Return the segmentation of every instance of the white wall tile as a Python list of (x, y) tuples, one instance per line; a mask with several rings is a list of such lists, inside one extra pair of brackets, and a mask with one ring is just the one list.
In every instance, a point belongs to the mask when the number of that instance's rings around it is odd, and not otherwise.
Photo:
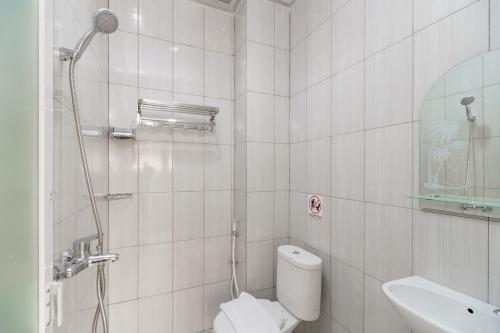
[(198, 144), (184, 143), (173, 143), (173, 168), (174, 172), (173, 183), (173, 187), (174, 191), (198, 191), (203, 190), (204, 164), (204, 147)]
[(204, 242), (202, 238), (198, 240), (194, 240), (178, 242), (173, 242), (173, 289), (178, 290), (203, 285), (203, 258)]
[(331, 100), (332, 91), (330, 78), (323, 81), (312, 87), (307, 90), (307, 139), (310, 140), (327, 137), (331, 136), (331, 127), (332, 123), (331, 118), (332, 111)]
[(334, 13), (340, 9), (347, 4), (350, 0), (332, 0), (332, 13)]
[(464, 293), (484, 301), (488, 301), (488, 222), (418, 211), (414, 215), (414, 227), (415, 231), (414, 244), (414, 270), (415, 274)]
[(331, 141), (330, 137), (325, 139), (320, 139), (307, 142), (307, 192), (326, 196), (330, 194), (331, 176)]
[(307, 95), (305, 90), (290, 99), (290, 142), (293, 143), (304, 141), (307, 139)]
[(258, 93), (248, 92), (247, 97), (247, 140), (254, 142), (274, 142), (275, 131), (275, 126), (274, 122), (275, 118), (274, 113), (275, 101), (275, 97), (271, 95)]
[(138, 295), (138, 251), (137, 247), (129, 247), (131, 248), (115, 249), (111, 250), (120, 255), (120, 260), (116, 261), (114, 264), (109, 266), (109, 294), (108, 299), (110, 304), (136, 299)]
[(172, 90), (172, 44), (169, 42), (143, 36), (139, 36), (139, 87), (163, 90)]
[(168, 192), (172, 191), (172, 159), (173, 161), (172, 147), (171, 143), (161, 142), (151, 142), (141, 141), (139, 144), (140, 157), (139, 155), (139, 188), (140, 192)]
[(268, 143), (257, 143), (249, 142), (247, 145), (248, 162), (247, 177), (247, 188), (249, 192), (258, 191), (272, 191), (274, 187), (274, 144)]
[(440, 1), (425, 0), (421, 1), (414, 2), (414, 21), (415, 31), (418, 31), (427, 26), (441, 19), (446, 17), (451, 14), (475, 2), (475, 0), (456, 0)]
[(364, 63), (359, 63), (333, 76), (332, 81), (332, 135), (360, 131), (364, 129), (364, 109), (365, 105), (364, 100), (365, 95), (364, 84)]
[(295, 47), (298, 43), (304, 40), (307, 35), (308, 30), (307, 27), (308, 0), (296, 0), (293, 5), (291, 9), (291, 30), (290, 34), (291, 42), (291, 48)]
[(230, 15), (223, 13), (220, 11), (208, 8), (205, 8), (205, 49), (229, 54), (234, 54), (233, 38), (234, 34), (234, 18)]
[(290, 236), (290, 191), (279, 191), (274, 193), (274, 238), (285, 238)]
[(307, 1), (308, 4), (307, 9), (307, 33), (309, 34), (312, 32), (328, 19), (331, 15), (332, 0), (319, 0), (315, 1)]
[(173, 240), (175, 241), (197, 239), (203, 237), (203, 222), (204, 215), (203, 208), (204, 196), (203, 192), (175, 192), (173, 196)]
[(208, 329), (212, 327), (214, 319), (218, 315), (220, 311), (219, 306), (223, 303), (227, 302), (231, 300), (230, 289), (230, 281), (226, 281), (213, 284), (205, 285), (204, 290), (204, 328)]
[(377, 333), (381, 332), (390, 333), (409, 333), (412, 331), (404, 325), (402, 318), (389, 301), (382, 290), (382, 283), (365, 274), (364, 291), (364, 297), (365, 301), (364, 310), (364, 332), (369, 333)]
[(114, 141), (115, 140), (109, 142), (109, 193), (137, 193), (138, 189), (137, 173), (138, 171), (138, 149), (137, 142), (132, 142)]
[(408, 209), (371, 204), (365, 204), (365, 272), (370, 275), (382, 281), (388, 281), (412, 275), (412, 211)]
[(262, 0), (247, 1), (247, 37), (249, 40), (270, 45), (274, 45), (274, 4), (270, 1)]
[(257, 192), (253, 193), (247, 193), (247, 241), (250, 242), (260, 241), (273, 239), (274, 234), (273, 230), (274, 222), (274, 192)]
[(137, 86), (138, 82), (138, 75), (137, 71), (138, 65), (138, 36), (135, 34), (119, 31), (118, 31), (109, 36), (109, 79), (110, 83), (122, 84), (126, 85)]
[(275, 5), (275, 20), (274, 18), (275, 26), (275, 46), (284, 49), (290, 49), (290, 10), (283, 6)]
[(251, 292), (271, 288), (273, 287), (273, 240), (269, 241), (257, 242), (248, 243), (247, 264), (247, 290)]
[(176, 42), (199, 47), (204, 47), (204, 8), (199, 4), (192, 1), (182, 0), (173, 0), (174, 41)]
[(365, 65), (365, 79), (366, 105), (365, 122), (366, 128), (373, 128), (412, 121), (412, 96), (413, 84), (412, 39), (409, 38), (367, 59)]
[(233, 99), (233, 94), (234, 76), (233, 72), (234, 66), (234, 56), (213, 52), (205, 51), (205, 96), (228, 99)]
[[(489, 46), (488, 29), (488, 1), (481, 0), (451, 16), (415, 34), (414, 41), (414, 71), (415, 75), (414, 98), (414, 111), (418, 112), (423, 99), (427, 92), (438, 79), (449, 69), (455, 65), (470, 57), (488, 50)], [(414, 119), (418, 119), (418, 114), (414, 114)]]
[(172, 240), (173, 226), (172, 217), (172, 193), (141, 193), (139, 196), (139, 241), (141, 245), (173, 241)]
[(154, 333), (156, 332), (173, 333), (172, 329), (173, 321), (172, 313), (173, 313), (173, 298), (171, 293), (142, 299), (141, 298), (138, 302), (139, 309), (138, 310), (139, 332), (144, 333)]
[(139, 248), (139, 297), (146, 297), (166, 293), (172, 291), (172, 243), (163, 243), (165, 244), (160, 244), (141, 246)]
[(363, 284), (364, 280), (363, 273), (355, 269), (336, 260), (332, 260), (332, 293), (331, 297), (332, 303), (332, 317), (351, 332), (363, 332)]
[(366, 36), (365, 40), (366, 48), (365, 54), (370, 55), (385, 48), (395, 43), (412, 34), (413, 30), (413, 0), (373, 0), (366, 2), (366, 28)]
[(307, 199), (305, 193), (291, 192), (290, 195), (290, 237), (295, 240), (306, 244), (307, 238)]
[(207, 238), (205, 239), (204, 258), (204, 283), (213, 283), (228, 280), (231, 276), (231, 265), (229, 261), (231, 258), (231, 236), (220, 236), (222, 237)]
[(247, 39), (247, 2), (243, 1), (239, 7), (238, 6), (237, 11), (235, 14), (235, 53), (240, 49)]
[(275, 181), (274, 190), (283, 191), (289, 190), (290, 184), (290, 148), (288, 144), (275, 144), (275, 168), (274, 175)]
[(301, 143), (293, 144), (290, 145), (290, 189), (294, 191), (305, 192), (307, 191), (307, 145), (306, 141)]
[(490, 1), (490, 49), (493, 50), (500, 48), (500, 3), (496, 1)]
[(138, 309), (138, 302), (134, 300), (129, 302), (114, 304), (109, 307), (109, 331), (112, 333), (136, 333), (138, 329), (138, 315), (137, 317)]
[(409, 207), (412, 201), (406, 197), (412, 193), (412, 128), (411, 124), (400, 125), (387, 127), (366, 132), (365, 137), (365, 200), (369, 202), (393, 205), (403, 207)]
[(232, 145), (205, 145), (205, 151), (204, 186), (205, 190), (230, 190), (232, 186), (233, 174), (232, 170), (233, 156)]
[(173, 297), (173, 331), (177, 333), (188, 333), (199, 332), (203, 330), (203, 287), (188, 289), (174, 292)]
[(290, 51), (286, 50), (275, 48), (275, 94), (281, 96), (289, 96), (290, 86)]
[(333, 52), (332, 56), (333, 60), (333, 74), (358, 62), (364, 58), (364, 0), (352, 0), (336, 12), (333, 16), (332, 27), (333, 31), (332, 34)]
[(204, 216), (205, 214), (204, 233), (205, 237), (228, 235), (231, 229), (231, 219), (232, 195), (231, 191), (205, 191), (205, 197)]
[(139, 32), (140, 34), (162, 39), (172, 41), (172, 0), (139, 0)]
[(111, 84), (109, 86), (109, 122), (110, 126), (122, 128), (132, 128), (136, 126), (137, 122), (137, 107), (138, 91), (137, 87)]
[(364, 204), (363, 202), (332, 198), (332, 204), (331, 251), (331, 256), (359, 270), (364, 271), (364, 256), (365, 236), (364, 227), (365, 223)]
[(270, 94), (274, 94), (274, 49), (273, 47), (249, 41), (247, 44), (247, 60), (248, 80), (247, 84), (250, 91), (261, 92)]
[[(204, 53), (202, 49), (178, 44), (174, 44), (174, 91), (184, 93), (197, 95), (201, 96), (203, 93), (204, 57)], [(178, 0), (185, 2), (191, 2), (187, 0)]]
[(138, 237), (137, 233), (138, 225), (138, 200), (136, 195), (133, 198), (109, 202), (109, 248), (118, 248), (134, 246), (138, 245)]
[(500, 224), (495, 222), (490, 222), (489, 229), (489, 303), (496, 306), (500, 306)]
[(290, 99), (286, 97), (275, 96), (275, 117), (274, 121), (275, 131), (275, 135), (274, 142), (277, 143), (283, 143), (281, 144), (289, 143), (290, 135)]
[(120, 21), (119, 28), (121, 30), (134, 33), (137, 33), (138, 25), (138, 0), (109, 0), (109, 8), (118, 16)]
[(365, 135), (362, 131), (357, 133), (347, 134), (333, 137), (331, 150), (332, 156), (331, 181), (331, 192), (334, 197), (358, 200), (364, 200), (365, 178), (364, 139)]
[(247, 88), (247, 76), (248, 78), (247, 71), (247, 47), (246, 41), (244, 45), (238, 51), (237, 49), (235, 56), (235, 76), (234, 80), (235, 90), (235, 96), (237, 100), (241, 96), (246, 92)]
[(309, 87), (331, 76), (332, 70), (332, 24), (331, 20), (328, 20), (309, 36), (307, 40), (307, 46), (308, 50), (307, 55), (307, 86)]
[(295, 95), (299, 92), (304, 90), (307, 86), (307, 42), (303, 41), (296, 47), (291, 50), (290, 57), (290, 91), (291, 97)]

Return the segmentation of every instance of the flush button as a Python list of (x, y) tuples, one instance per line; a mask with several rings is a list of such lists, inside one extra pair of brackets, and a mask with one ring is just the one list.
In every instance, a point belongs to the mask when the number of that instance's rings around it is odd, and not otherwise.
[(293, 251), (293, 254), (298, 255), (301, 253), (297, 251)]

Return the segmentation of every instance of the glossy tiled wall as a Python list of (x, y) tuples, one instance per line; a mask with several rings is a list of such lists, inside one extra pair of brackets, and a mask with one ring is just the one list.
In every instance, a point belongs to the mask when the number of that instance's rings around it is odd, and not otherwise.
[[(409, 332), (382, 293), (381, 286), (385, 281), (416, 274), (496, 305), (500, 305), (499, 282), (499, 223), (421, 212), (418, 204), (406, 196), (418, 190), (418, 146), (419, 108), (427, 91), (448, 69), (470, 57), (500, 46), (498, 30), (500, 11), (496, 1), (332, 0), (296, 0), (291, 9), (290, 196), (291, 242), (309, 248), (324, 258), (322, 317), (316, 322), (301, 326), (298, 332), (351, 332), (396, 333)], [(306, 216), (305, 203), (306, 193), (318, 193), (326, 198), (325, 214), (319, 222)]]
[(235, 73), (236, 101), (235, 126), (235, 198), (234, 213), (242, 232), (239, 253), (243, 263), (239, 268), (239, 279), (244, 289), (260, 297), (273, 298), (275, 285), (276, 246), (289, 243), (289, 20), (290, 14), (289, 9), (266, 0), (248, 0), (241, 4), (235, 18), (236, 34), (236, 68)]
[(136, 123), (137, 98), (149, 98), (220, 107), (220, 113), (216, 116), (217, 127), (210, 133), (160, 128), (139, 128), (137, 141), (110, 141), (109, 168), (110, 193), (134, 192), (133, 199), (110, 202), (110, 222), (109, 243), (111, 250), (121, 254), (121, 259), (110, 267), (109, 292), (111, 332), (130, 333), (162, 332), (191, 333), (203, 331), (211, 327), (220, 303), (230, 298), (230, 226), (232, 217), (234, 61), (233, 51), (234, 17), (189, 0), (112, 0), (109, 7), (119, 15), (121, 23), (119, 30), (110, 37), (110, 126), (129, 127)]

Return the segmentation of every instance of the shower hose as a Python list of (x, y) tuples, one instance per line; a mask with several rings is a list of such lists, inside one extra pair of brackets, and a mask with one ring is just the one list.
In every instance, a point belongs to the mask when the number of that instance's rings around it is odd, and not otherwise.
[[(94, 219), (98, 235), (98, 243), (97, 248), (99, 255), (103, 255), (103, 236), (101, 223), (95, 197), (89, 169), (85, 146), (82, 135), (81, 124), (78, 105), (76, 84), (75, 75), (76, 59), (72, 58), (69, 65), (69, 76), (70, 90), (77, 140), (84, 173), (85, 180), (92, 209)], [(108, 333), (108, 320), (104, 303), (106, 280), (104, 268), (104, 264), (99, 264), (97, 268), (96, 286), (98, 302), (94, 316), (92, 326), (92, 333), (97, 333), (99, 320), (101, 318), (103, 330), (103, 333)]]

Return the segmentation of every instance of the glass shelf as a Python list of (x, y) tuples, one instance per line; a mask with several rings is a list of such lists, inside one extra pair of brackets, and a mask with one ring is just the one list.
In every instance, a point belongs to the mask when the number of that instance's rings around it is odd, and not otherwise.
[(485, 198), (467, 198), (462, 196), (442, 195), (411, 195), (408, 197), (415, 199), (429, 201), (447, 203), (451, 203), (458, 204), (462, 206), (464, 210), (475, 209), (480, 209), (484, 211), (488, 211), (496, 208), (500, 208), (500, 201), (497, 201)]

